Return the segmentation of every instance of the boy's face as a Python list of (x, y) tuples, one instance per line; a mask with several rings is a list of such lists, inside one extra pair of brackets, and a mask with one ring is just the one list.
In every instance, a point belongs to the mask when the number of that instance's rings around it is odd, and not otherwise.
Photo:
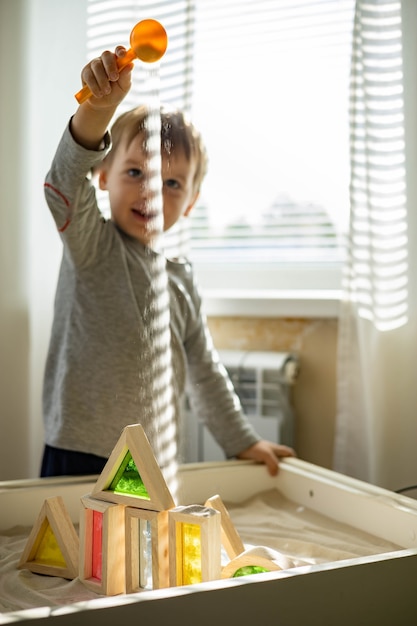
[[(107, 190), (109, 194), (111, 213), (112, 219), (122, 231), (148, 246), (158, 233), (157, 228), (158, 220), (153, 207), (152, 196), (149, 184), (149, 177), (146, 172), (147, 156), (143, 147), (143, 134), (139, 133), (134, 139), (129, 146), (122, 142), (117, 149), (110, 164), (103, 162), (99, 175), (99, 181), (100, 189)], [(162, 154), (163, 204), (163, 229), (167, 230), (174, 225), (181, 216), (188, 215), (198, 196), (193, 187), (193, 179), (196, 165), (193, 159), (187, 161), (186, 156), (181, 150), (170, 155)]]

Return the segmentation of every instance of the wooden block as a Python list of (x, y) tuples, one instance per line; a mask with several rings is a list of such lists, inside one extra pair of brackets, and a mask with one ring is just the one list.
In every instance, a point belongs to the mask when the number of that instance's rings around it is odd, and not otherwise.
[(43, 504), (41, 510), (29, 536), (17, 567), (21, 569), (28, 569), (35, 573), (53, 576), (57, 576), (67, 579), (73, 579), (78, 576), (79, 558), (79, 539), (61, 496), (46, 498)]
[(277, 561), (277, 556), (283, 563), (288, 560), (284, 555), (280, 555), (269, 549), (263, 546), (257, 546), (247, 550), (230, 561), (227, 565), (223, 567), (221, 575), (222, 579), (258, 573), (275, 571), (283, 569)]
[(219, 495), (214, 495), (205, 502), (205, 506), (211, 507), (220, 512), (221, 516), (221, 531), (222, 543), (230, 559), (232, 559), (244, 552), (245, 547), (231, 519), (228, 511)]
[(157, 589), (169, 587), (169, 565), (168, 534), (168, 511), (159, 512), (127, 507), (126, 512), (126, 593), (133, 593), (145, 588), (152, 589)]
[(118, 441), (99, 477), (91, 495), (95, 498), (139, 508), (157, 511), (163, 511), (172, 508), (175, 504), (162, 473), (159, 467), (143, 428), (139, 423), (125, 427)]
[(85, 495), (81, 500), (80, 531), (80, 558), (79, 577), (85, 586), (97, 593), (111, 596), (124, 593), (126, 589), (125, 574), (125, 506), (119, 504), (101, 501)]
[(212, 508), (199, 505), (177, 507), (168, 511), (169, 541), (169, 580), (171, 586), (185, 585), (219, 579), (221, 575), (221, 536), (220, 513)]

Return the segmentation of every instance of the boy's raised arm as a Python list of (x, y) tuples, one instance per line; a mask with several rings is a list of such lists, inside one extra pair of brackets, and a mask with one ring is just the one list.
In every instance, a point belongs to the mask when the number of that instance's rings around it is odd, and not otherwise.
[(118, 106), (130, 90), (133, 62), (119, 70), (117, 64), (117, 57), (123, 57), (127, 51), (123, 46), (117, 46), (115, 53), (105, 51), (98, 57), (89, 62), (82, 70), (81, 75), (83, 85), (88, 85), (93, 95), (79, 106), (71, 121), (71, 132), (76, 142), (88, 149), (98, 150), (111, 120)]

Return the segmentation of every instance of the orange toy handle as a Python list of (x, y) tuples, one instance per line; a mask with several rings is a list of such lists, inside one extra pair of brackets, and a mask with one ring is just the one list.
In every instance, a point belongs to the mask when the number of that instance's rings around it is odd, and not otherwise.
[[(124, 57), (117, 57), (117, 65), (119, 70), (126, 66), (130, 63), (137, 58), (133, 50), (130, 48), (126, 53)], [(92, 94), (90, 89), (86, 84), (79, 92), (75, 94), (75, 98), (76, 98), (79, 104), (81, 104), (90, 98)]]
[[(130, 36), (130, 49), (126, 51), (125, 57), (117, 57), (117, 65), (119, 70), (126, 66), (137, 58), (147, 63), (153, 63), (159, 60), (165, 53), (167, 46), (167, 35), (165, 29), (158, 21), (151, 19), (146, 19), (136, 24), (132, 30)], [(89, 87), (85, 85), (75, 96), (79, 104), (83, 103), (92, 95)]]

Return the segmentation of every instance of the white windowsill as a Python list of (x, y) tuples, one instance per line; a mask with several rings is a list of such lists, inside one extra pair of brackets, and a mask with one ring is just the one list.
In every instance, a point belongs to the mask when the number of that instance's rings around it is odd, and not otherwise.
[(251, 262), (241, 263), (225, 262), (220, 258), (205, 262), (194, 263), (195, 274), (203, 296), (204, 308), (207, 316), (279, 317), (318, 318), (338, 318), (341, 295), (342, 273), (342, 264), (307, 263), (295, 263)]
[(203, 289), (204, 310), (208, 317), (238, 316), (243, 317), (292, 317), (315, 318), (338, 318), (341, 292), (337, 290), (293, 290), (289, 289), (275, 290), (238, 289), (234, 290), (212, 289)]

